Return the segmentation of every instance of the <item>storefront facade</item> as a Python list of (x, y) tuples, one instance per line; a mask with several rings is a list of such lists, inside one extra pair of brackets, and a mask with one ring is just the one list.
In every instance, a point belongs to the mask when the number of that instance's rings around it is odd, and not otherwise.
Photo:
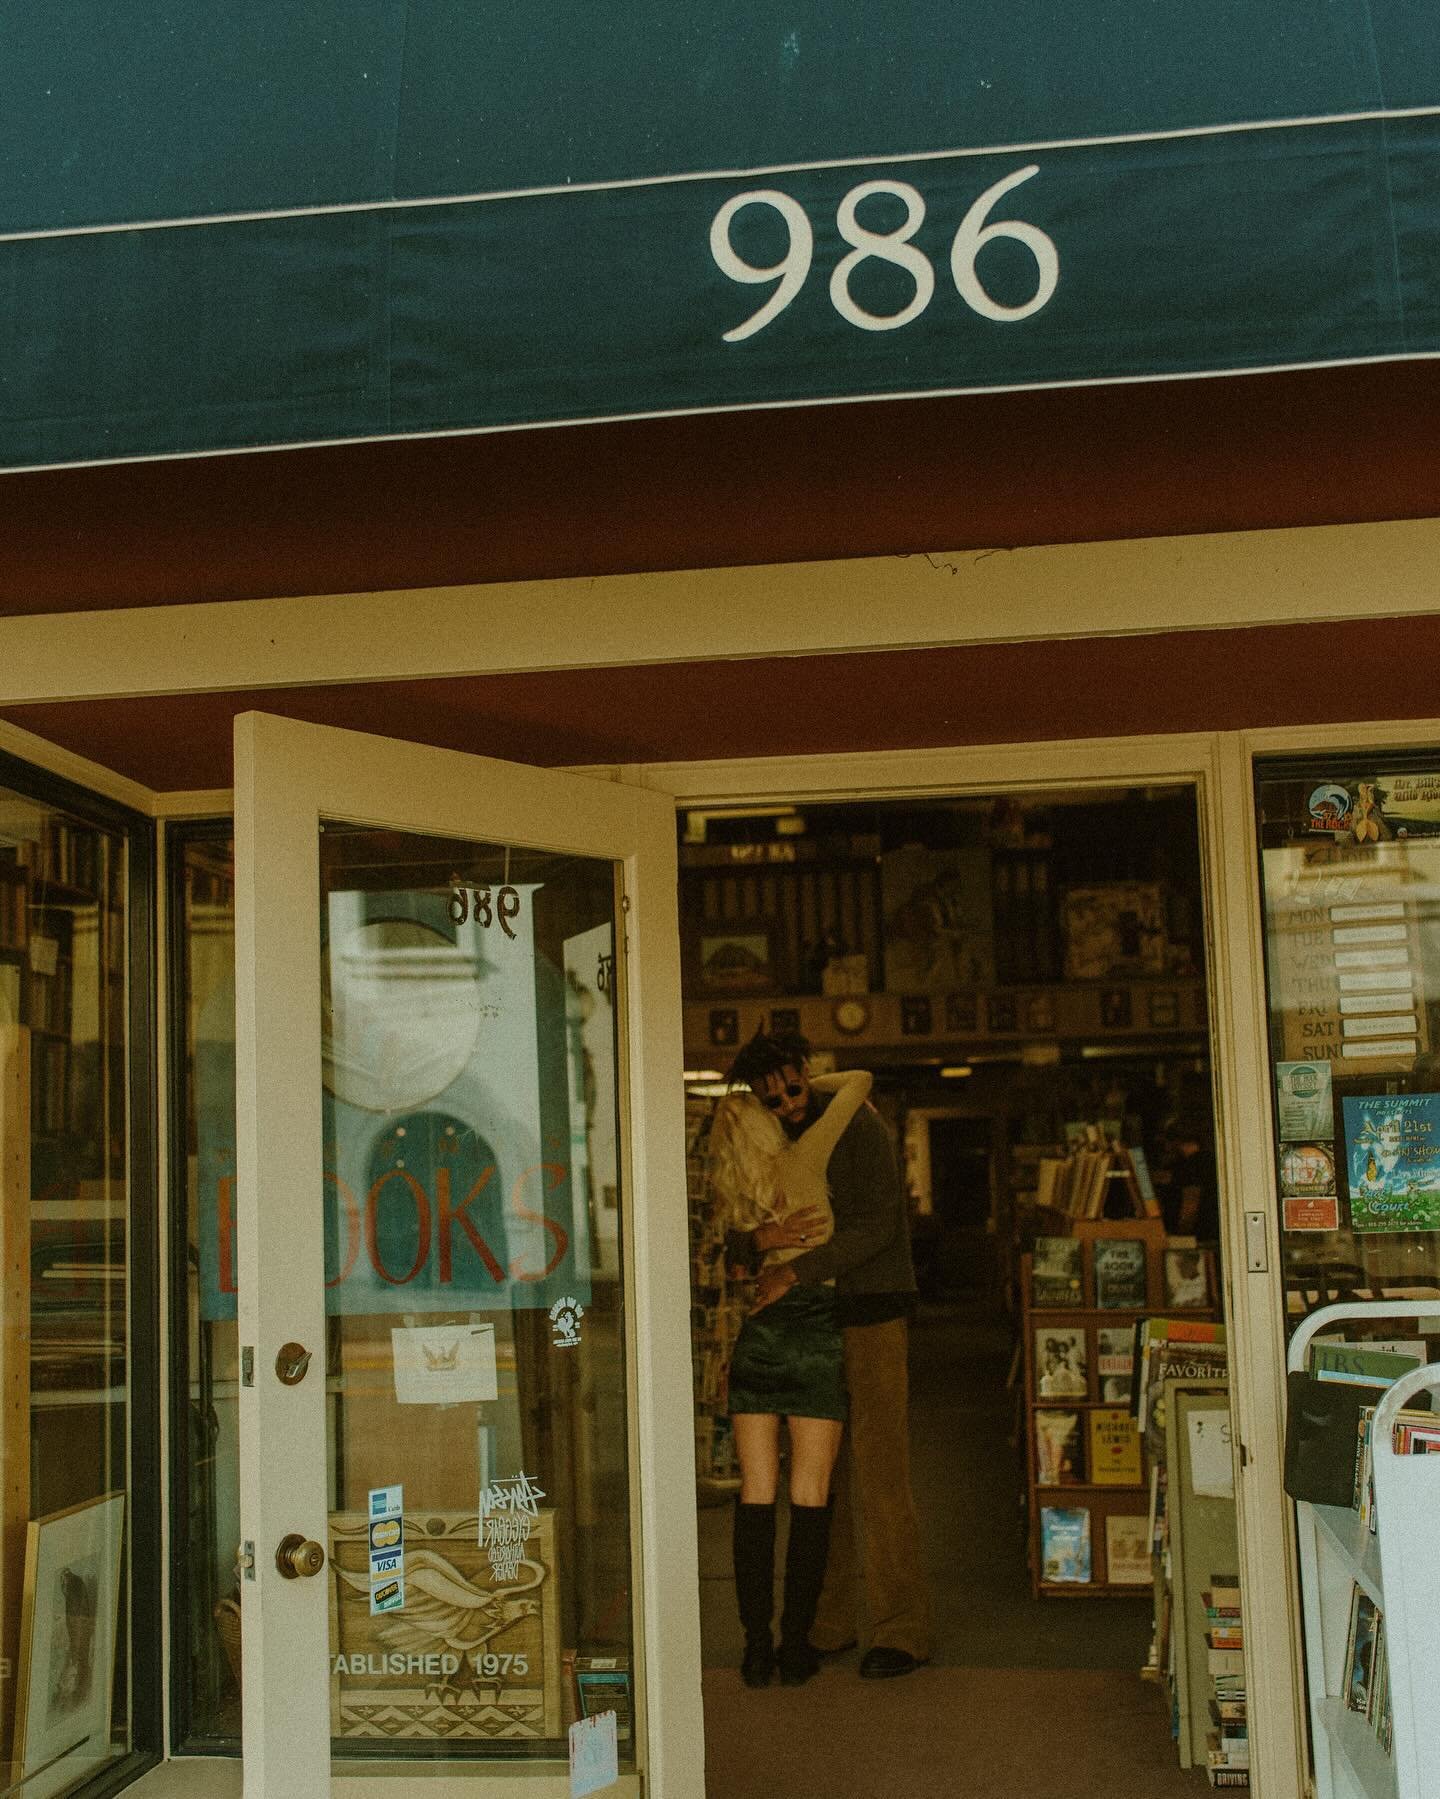
[[(127, 1486), (137, 1520), (130, 1541), (133, 1749), (155, 1790), (309, 1794), (328, 1776), (358, 1795), (379, 1775), (328, 1744), (337, 1657), (377, 1652), (336, 1643), (323, 1580), (283, 1578), (275, 1550), (290, 1535), (333, 1548), (340, 1457), (349, 1494), (422, 1489), (433, 1474), (423, 1453), (385, 1458), (361, 1421), (338, 1448), (321, 1381), (286, 1381), (285, 1345), (340, 1341), (340, 1369), (366, 1366), (363, 1341), (323, 1297), (341, 1268), (370, 1259), (378, 1289), (406, 1273), (365, 1205), (331, 1245), (295, 1195), (363, 1183), (334, 1162), (337, 1104), (366, 1112), (312, 1003), (324, 968), (333, 1012), (347, 869), (393, 866), (401, 889), (465, 893), (466, 928), (481, 924), (480, 890), (528, 896), (524, 857), (543, 853), (585, 887), (564, 941), (609, 934), (618, 996), (612, 1068), (620, 1209), (608, 1304), (595, 1289), (503, 1306), (531, 1335), (498, 1345), (533, 1410), (563, 1422), (571, 1405), (549, 1307), (575, 1297), (593, 1313), (590, 1379), (619, 1394), (626, 1449), (602, 1482), (571, 1472), (566, 1502), (630, 1555), (628, 1649), (635, 1709), (632, 1790), (678, 1795), (703, 1792), (683, 1216), (664, 1196), (683, 1187), (679, 963), (674, 894), (675, 807), (1107, 784), (1194, 783), (1202, 829), (1232, 1360), (1232, 1404), (1256, 1791), (1277, 1798), (1302, 1791), (1308, 1759), (1300, 1596), (1282, 1468), (1286, 1315), (1255, 782), (1267, 758), (1335, 763), (1433, 748), (1439, 727), (1422, 709), (1435, 528), (1426, 522), (1090, 544), (979, 557), (924, 556), (639, 576), (580, 581), (15, 616), (0, 624), (7, 786), (77, 820), (96, 795), (98, 824), (128, 846), (126, 906), (138, 922), (157, 896), (162, 945), (175, 937), (175, 847), (205, 821), (236, 839), (235, 1185), (262, 1198), (231, 1217), (239, 1303), (195, 1300), (212, 1347), (252, 1348), (253, 1388), (236, 1366), (238, 1537), (255, 1558), (243, 1647), (244, 1757), (206, 1756), (177, 1575), (191, 1521), (176, 1508), (175, 1466), (196, 1452), (177, 1435), (176, 1383), (195, 1378), (182, 1244), (219, 1269), (223, 1238), (206, 1247), (185, 1188), (186, 1054), (218, 1034), (186, 1012), (184, 957), (147, 969), (131, 929), (129, 1186), (112, 1155), (107, 1205), (129, 1224)], [(1298, 723), (1281, 679), (1298, 642), (1341, 644), (1384, 641), (1392, 695), (1412, 693), (1411, 712), (1382, 711), (1368, 690)], [(565, 757), (577, 773), (544, 769), (549, 717), (578, 740), (628, 702), (632, 736), (679, 753)], [(504, 1755), (483, 1765), (495, 1790), (569, 1790), (544, 1727), (525, 1775)], [(501, 1436), (451, 1482), (546, 1482)], [(485, 758), (486, 723), (453, 705), (464, 686), (497, 718), (526, 681), (528, 717), (499, 723), (510, 757)], [(435, 1254), (473, 1244), (454, 1199), (445, 1218), (431, 1188)], [(510, 1247), (511, 1284), (546, 1264), (550, 1232)], [(441, 1761), (413, 1767), (427, 1789), (480, 1772)], [(424, 1309), (370, 1299), (363, 1311), (413, 1329)], [(139, 1509), (143, 1495), (169, 1495), (147, 1540)], [(127, 966), (119, 927), (109, 927), (108, 979)], [(55, 893), (80, 892), (94, 869), (73, 864)], [(370, 1176), (408, 1186), (403, 1152)], [(420, 1499), (439, 1516), (462, 1505), (450, 1490)], [(165, 1624), (159, 1640), (138, 1596), (149, 1592)], [(1222, 671), (1245, 664), (1252, 679), (1227, 692)], [(1120, 729), (1110, 706), (1119, 680), (1127, 683)], [(154, 1082), (153, 1134), (138, 1100)]]

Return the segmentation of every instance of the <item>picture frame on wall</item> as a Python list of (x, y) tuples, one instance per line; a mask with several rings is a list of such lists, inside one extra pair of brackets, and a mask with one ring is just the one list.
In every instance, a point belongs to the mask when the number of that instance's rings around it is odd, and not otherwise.
[(114, 1757), (110, 1737), (124, 1549), (125, 1494), (115, 1492), (28, 1523), (15, 1720), (15, 1760), (26, 1799), (47, 1799), (71, 1788)]
[(695, 938), (695, 957), (699, 986), (703, 992), (717, 994), (760, 992), (772, 989), (775, 983), (774, 942), (772, 932), (763, 925), (748, 922), (731, 931), (709, 930)]

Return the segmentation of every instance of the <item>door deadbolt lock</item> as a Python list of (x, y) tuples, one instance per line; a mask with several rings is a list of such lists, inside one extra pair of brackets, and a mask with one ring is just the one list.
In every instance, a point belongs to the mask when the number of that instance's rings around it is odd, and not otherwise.
[(278, 1379), (287, 1386), (297, 1386), (305, 1377), (311, 1362), (311, 1353), (301, 1344), (294, 1342), (286, 1342), (277, 1353), (275, 1367)]
[(291, 1533), (282, 1539), (275, 1552), (276, 1568), (285, 1579), (312, 1577), (320, 1572), (325, 1563), (325, 1552), (321, 1545), (296, 1533)]

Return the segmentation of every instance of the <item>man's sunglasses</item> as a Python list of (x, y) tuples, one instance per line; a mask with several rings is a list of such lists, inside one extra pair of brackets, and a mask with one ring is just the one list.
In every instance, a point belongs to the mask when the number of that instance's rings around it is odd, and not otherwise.
[(765, 1093), (759, 1096), (768, 1109), (778, 1110), (787, 1098), (794, 1099), (802, 1097), (805, 1091), (804, 1084), (797, 1082), (787, 1083), (782, 1092)]

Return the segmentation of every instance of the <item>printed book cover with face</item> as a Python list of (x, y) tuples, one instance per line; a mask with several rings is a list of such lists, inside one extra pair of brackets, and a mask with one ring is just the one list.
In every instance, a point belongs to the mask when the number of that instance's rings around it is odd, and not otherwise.
[(1035, 1335), (1035, 1360), (1036, 1396), (1041, 1399), (1084, 1398), (1088, 1396), (1088, 1367), (1086, 1333), (1083, 1327), (1046, 1327), (1037, 1327)]

